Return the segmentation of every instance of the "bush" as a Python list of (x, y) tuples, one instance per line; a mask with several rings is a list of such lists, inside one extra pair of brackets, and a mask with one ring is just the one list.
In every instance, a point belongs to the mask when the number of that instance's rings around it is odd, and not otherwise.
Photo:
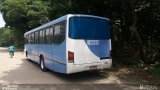
[(139, 60), (137, 64), (137, 65), (139, 68), (143, 68), (144, 66), (144, 61), (140, 60)]
[(156, 76), (160, 76), (160, 62), (155, 62), (155, 63), (150, 65), (149, 72), (154, 75)]

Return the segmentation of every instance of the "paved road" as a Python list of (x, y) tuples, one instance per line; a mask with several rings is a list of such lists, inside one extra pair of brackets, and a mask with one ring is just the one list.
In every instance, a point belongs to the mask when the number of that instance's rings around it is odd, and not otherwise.
[[(44, 86), (42, 89), (43, 90), (44, 87), (49, 87), (54, 90), (58, 90), (56, 89), (62, 90), (65, 88), (69, 90), (70, 89), (74, 86), (74, 90), (81, 90), (78, 88), (82, 88), (87, 90), (88, 88), (91, 89), (91, 88), (97, 90), (107, 90), (106, 88), (114, 90), (120, 89), (118, 90), (125, 90), (139, 88), (139, 85), (131, 84), (127, 84), (126, 81), (121, 80), (115, 77), (109, 77), (111, 76), (105, 77), (97, 73), (91, 72), (86, 72), (78, 73), (70, 75), (66, 75), (55, 73), (51, 71), (43, 72), (40, 70), (39, 65), (31, 61), (26, 60), (25, 55), (24, 53), (20, 51), (16, 51), (15, 54), (16, 55), (12, 58), (8, 55), (7, 48), (4, 48), (0, 47), (0, 82), (3, 86), (4, 83), (13, 84), (17, 84), (22, 86), (25, 85), (31, 85)], [(50, 86), (52, 86), (56, 86), (58, 88), (52, 87)], [(101, 88), (101, 89), (98, 88), (102, 87)], [(133, 86), (135, 85), (136, 87)]]

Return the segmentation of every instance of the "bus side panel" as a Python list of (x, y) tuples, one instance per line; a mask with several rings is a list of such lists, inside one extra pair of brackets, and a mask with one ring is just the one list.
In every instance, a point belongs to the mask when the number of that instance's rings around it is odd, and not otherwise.
[(66, 73), (67, 72), (66, 67), (66, 40), (60, 45), (53, 45), (53, 55), (54, 67), (54, 71), (57, 72), (62, 73)]
[(32, 50), (32, 46), (33, 48), (32, 44), (27, 44), (26, 46), (26, 50), (28, 53), (28, 59), (33, 60), (34, 60), (34, 56)]
[(32, 58), (34, 59), (31, 59), (37, 63), (39, 63), (39, 45), (34, 44), (33, 46), (32, 44)]
[(25, 44), (25, 50), (27, 53), (27, 58), (30, 59), (29, 46), (29, 44)]
[(40, 49), (43, 49), (43, 53), (45, 64), (46, 67), (51, 70), (55, 70), (53, 69), (54, 63), (52, 58), (53, 50), (53, 45), (49, 44), (51, 45), (42, 45), (44, 46)]

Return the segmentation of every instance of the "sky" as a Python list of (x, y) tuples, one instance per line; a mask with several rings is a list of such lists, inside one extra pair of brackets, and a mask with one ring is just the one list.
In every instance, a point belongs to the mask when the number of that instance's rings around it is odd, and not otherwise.
[(5, 26), (5, 22), (4, 22), (1, 12), (0, 14), (0, 28)]

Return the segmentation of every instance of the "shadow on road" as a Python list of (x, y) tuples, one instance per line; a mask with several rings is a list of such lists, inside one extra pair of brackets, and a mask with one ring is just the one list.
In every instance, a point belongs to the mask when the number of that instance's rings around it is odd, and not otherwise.
[[(65, 87), (65, 90), (77, 90), (78, 87), (78, 90), (82, 89), (85, 90), (92, 90), (90, 89), (97, 90), (104, 90), (108, 89), (117, 90), (124, 90), (124, 89), (128, 90), (129, 89), (133, 90), (133, 87), (131, 87), (136, 85), (136, 88), (140, 88), (138, 84), (133, 84), (127, 85), (126, 83), (124, 84), (123, 80), (119, 80), (120, 84), (118, 84), (117, 80), (113, 79), (113, 80), (108, 77), (100, 75), (99, 73), (95, 72), (88, 72), (90, 71), (85, 72), (77, 73), (69, 75), (62, 74), (54, 72), (49, 70), (46, 72), (42, 72), (38, 64), (35, 63), (31, 61), (26, 60), (22, 55), (24, 55), (23, 52), (17, 52), (17, 54), (11, 61), (11, 59), (7, 61), (8, 62), (3, 65), (0, 64), (0, 83), (12, 83), (24, 85), (30, 85), (34, 87), (40, 87), (41, 90), (44, 90), (44, 88), (53, 88), (53, 87), (57, 89), (54, 90), (64, 90)], [(5, 48), (0, 48), (0, 52), (1, 54), (6, 55), (7, 49)], [(6, 58), (5, 55), (2, 60), (4, 59), (5, 60), (10, 58)], [(95, 83), (100, 81), (100, 82), (103, 81), (102, 83), (97, 83), (99, 84)], [(108, 82), (107, 84), (103, 82)], [(19, 56), (19, 57), (17, 56), (18, 54)], [(115, 82), (110, 82), (113, 81)]]
[[(0, 78), (0, 80), (9, 83), (14, 83), (19, 85), (20, 90), (25, 88), (31, 87), (28, 89), (34, 89), (43, 90), (47, 88), (47, 90), (78, 90), (84, 89), (82, 90), (104, 90), (108, 89), (115, 90), (125, 90), (123, 89), (129, 90), (127, 89), (135, 90), (135, 86), (138, 88), (137, 85), (130, 85), (114, 84), (98, 84), (94, 83), (95, 81), (100, 80), (107, 78), (107, 77), (102, 76), (95, 72), (85, 72), (77, 73), (69, 75), (62, 74), (54, 72), (53, 72), (49, 70), (46, 72), (42, 72), (40, 68), (39, 69), (39, 65), (34, 62), (26, 60), (27, 59), (21, 59), (22, 63), (17, 65), (17, 67), (12, 69), (12, 70), (7, 71), (7, 70), (2, 73), (4, 73)], [(134, 88), (132, 87), (134, 86)]]
[[(58, 73), (50, 70), (45, 71), (47, 72), (43, 72), (41, 73), (46, 73), (47, 75), (47, 73), (54, 76), (55, 77), (63, 80), (67, 82), (66, 84), (79, 84), (90, 83), (90, 84), (95, 81), (97, 80), (107, 78), (101, 75), (97, 72), (92, 72), (88, 71), (76, 73), (67, 75), (67, 74)], [(34, 67), (38, 68), (41, 72), (41, 70), (39, 64), (36, 63), (30, 60), (28, 60), (24, 59), (35, 66)]]
[(93, 72), (84, 72), (68, 75), (57, 73), (49, 70), (46, 72), (42, 72), (38, 64), (34, 62), (29, 60), (29, 61), (25, 59), (21, 59), (22, 63), (21, 64), (17, 64), (14, 69), (7, 70), (3, 72), (3, 76), (0, 77), (0, 80), (7, 82), (15, 83), (13, 82), (23, 83), (44, 84), (81, 84), (88, 83), (90, 84), (97, 80), (98, 80), (102, 79), (107, 78), (102, 76), (97, 73)]

